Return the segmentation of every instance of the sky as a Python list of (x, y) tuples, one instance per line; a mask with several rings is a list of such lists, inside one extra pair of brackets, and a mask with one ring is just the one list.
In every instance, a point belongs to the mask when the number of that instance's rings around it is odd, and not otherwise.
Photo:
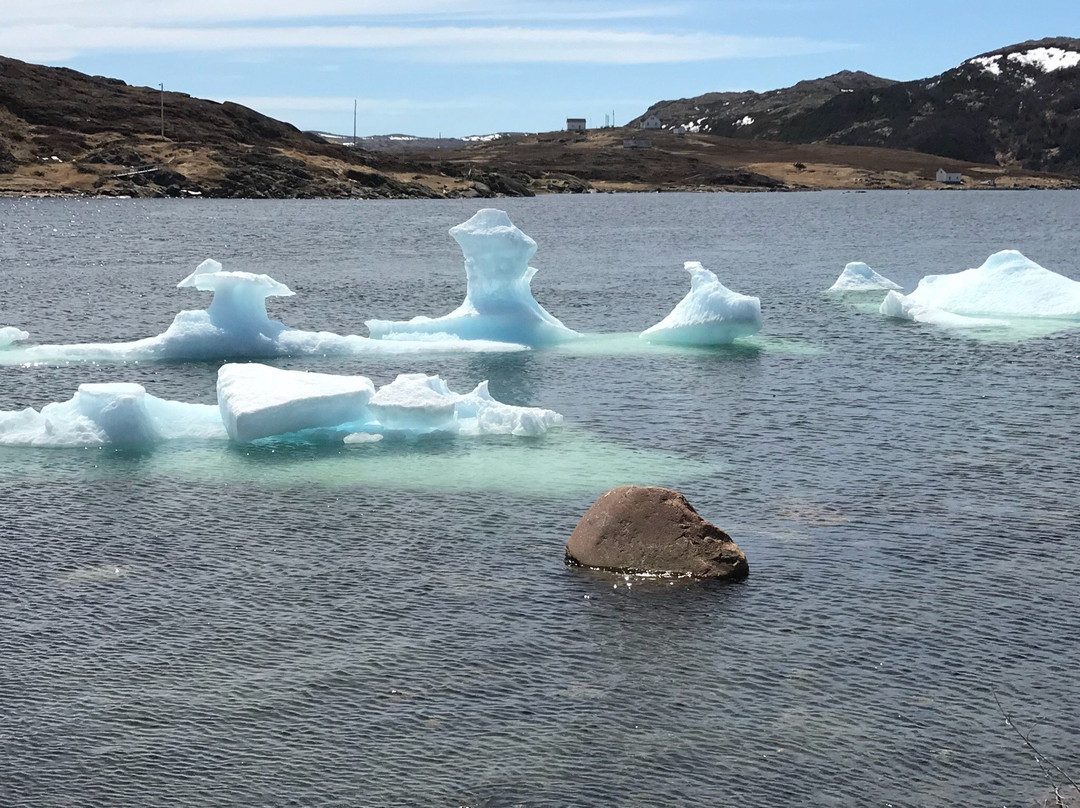
[(767, 90), (851, 68), (902, 81), (934, 75), (980, 53), (1025, 40), (1053, 36), (1080, 36), (1080, 19), (1075, 0), (1020, 3), (1015, 0), (908, 0), (901, 2), (838, 0), (379, 0), (0, 0), (0, 55), (123, 79), (130, 84), (158, 86), (200, 97), (238, 102), (306, 129), (352, 134), (355, 100), (358, 135), (400, 133), (448, 137), (504, 131), (548, 131), (564, 127), (566, 117), (585, 117), (593, 127), (610, 115), (621, 125), (657, 101), (725, 90)]

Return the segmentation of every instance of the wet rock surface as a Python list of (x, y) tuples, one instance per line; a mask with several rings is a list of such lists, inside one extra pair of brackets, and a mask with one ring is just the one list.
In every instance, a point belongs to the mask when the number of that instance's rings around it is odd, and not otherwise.
[(724, 531), (701, 517), (682, 494), (672, 489), (644, 486), (625, 486), (609, 490), (593, 504), (579, 522), (566, 545), (567, 564), (616, 572), (664, 574), (702, 578), (741, 580), (747, 577), (749, 569), (745, 554)]

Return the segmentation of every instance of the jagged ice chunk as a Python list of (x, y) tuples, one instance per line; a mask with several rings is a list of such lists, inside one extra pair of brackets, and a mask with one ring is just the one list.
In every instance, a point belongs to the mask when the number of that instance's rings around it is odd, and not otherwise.
[(870, 266), (862, 262), (851, 262), (846, 265), (843, 271), (834, 283), (827, 291), (832, 292), (844, 292), (890, 290), (900, 290), (902, 287), (873, 270)]
[(16, 342), (24, 341), (29, 338), (29, 333), (15, 327), (8, 326), (6, 327), (0, 327), (0, 349), (7, 347)]
[(676, 345), (699, 345), (706, 346), (728, 344), (740, 337), (752, 335), (761, 329), (762, 321), (759, 298), (736, 293), (724, 286), (713, 272), (704, 268), (699, 262), (685, 262), (684, 267), (691, 275), (691, 290), (663, 320), (642, 332), (639, 337), (653, 343)]

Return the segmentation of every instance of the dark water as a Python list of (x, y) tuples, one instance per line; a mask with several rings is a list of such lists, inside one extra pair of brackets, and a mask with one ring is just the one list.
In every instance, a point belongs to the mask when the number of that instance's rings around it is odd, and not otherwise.
[[(1017, 248), (1043, 265), (1080, 279), (1080, 193), (890, 193), (870, 194), (635, 196), (498, 200), (538, 243), (536, 297), (569, 326), (585, 331), (637, 331), (661, 318), (688, 288), (681, 261), (700, 260), (734, 290), (761, 295), (768, 337), (757, 350), (284, 360), (285, 367), (369, 375), (380, 383), (404, 371), (440, 372), (456, 390), (488, 378), (496, 398), (560, 410), (571, 426), (541, 439), (456, 440), (340, 448), (169, 446), (148, 454), (0, 448), (0, 806), (224, 806), (1034, 805), (1049, 785), (994, 703), (994, 692), (1040, 749), (1080, 780), (1080, 551), (1076, 548), (1080, 331), (1020, 342), (985, 342), (884, 319), (821, 297), (847, 260), (863, 260), (910, 290), (921, 275), (976, 266), (995, 249)], [(459, 252), (444, 231), (476, 210), (475, 202), (87, 202), (0, 201), (0, 324), (25, 327), (37, 342), (123, 340), (160, 333), (179, 309), (203, 304), (198, 294), (172, 287), (205, 257), (278, 277), (298, 295), (271, 301), (271, 313), (293, 326), (362, 334), (362, 319), (444, 314), (464, 291)], [(631, 583), (564, 568), (561, 548), (581, 513), (607, 486), (628, 481), (678, 485), (702, 513), (730, 531), (750, 557), (751, 579), (729, 587)], [(81, 381), (138, 381), (158, 396), (212, 402), (215, 363), (0, 368), (0, 410), (67, 399)]]

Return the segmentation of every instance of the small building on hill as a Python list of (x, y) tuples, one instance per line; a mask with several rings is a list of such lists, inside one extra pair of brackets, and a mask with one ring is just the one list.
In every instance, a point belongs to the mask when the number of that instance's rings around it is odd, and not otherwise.
[(940, 167), (936, 173), (936, 181), (947, 184), (961, 184), (963, 180), (962, 174), (958, 172), (948, 172)]
[(652, 147), (652, 142), (650, 139), (638, 138), (636, 139), (626, 139), (622, 141), (623, 148), (636, 149), (647, 149)]
[(650, 114), (640, 121), (639, 126), (641, 129), (652, 130), (658, 130), (664, 128), (660, 118), (654, 114)]
[(584, 118), (567, 118), (566, 125), (567, 131), (586, 131), (587, 127), (587, 120)]

